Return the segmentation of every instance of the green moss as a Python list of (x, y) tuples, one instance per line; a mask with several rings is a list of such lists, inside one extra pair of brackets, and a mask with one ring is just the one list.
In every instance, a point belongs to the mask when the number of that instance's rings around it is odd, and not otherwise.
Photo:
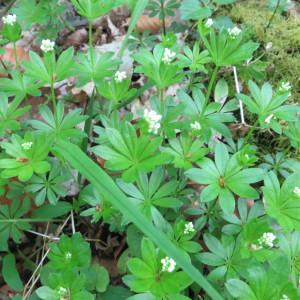
[(260, 0), (250, 0), (237, 3), (230, 11), (230, 16), (234, 22), (244, 24), (248, 29), (253, 38), (259, 41), (264, 49), (268, 43), (272, 43), (272, 48), (265, 52), (263, 59), (268, 62), (267, 74), (267, 79), (275, 85), (276, 85), (281, 81), (289, 81), (293, 86), (293, 100), (299, 99), (300, 93), (298, 86), (300, 81), (300, 20), (292, 16), (285, 16), (278, 14), (276, 14), (270, 27), (266, 30), (266, 26), (271, 17), (273, 12), (267, 9), (266, 1)]

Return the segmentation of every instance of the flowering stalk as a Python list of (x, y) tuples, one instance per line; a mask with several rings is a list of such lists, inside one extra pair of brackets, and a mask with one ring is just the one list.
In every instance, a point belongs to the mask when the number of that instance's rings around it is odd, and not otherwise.
[(216, 80), (217, 75), (218, 71), (218, 66), (216, 66), (211, 77), (208, 88), (206, 97), (206, 101), (205, 105), (209, 102), (210, 94), (211, 96), (212, 89)]

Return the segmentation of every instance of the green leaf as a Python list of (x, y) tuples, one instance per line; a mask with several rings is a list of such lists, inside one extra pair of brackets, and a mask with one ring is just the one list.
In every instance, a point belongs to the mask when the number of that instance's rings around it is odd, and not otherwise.
[(227, 290), (228, 290), (233, 297), (246, 300), (257, 300), (256, 296), (255, 295), (249, 286), (244, 282), (238, 279), (231, 279), (227, 281), (225, 285)]
[(2, 266), (2, 274), (5, 281), (9, 286), (11, 288), (16, 291), (22, 291), (23, 289), (23, 284), (21, 280), (16, 266), (16, 262), (15, 257), (14, 255), (10, 253), (3, 257)]
[(143, 13), (148, 4), (149, 0), (138, 0), (135, 5), (134, 8), (133, 12), (132, 12), (130, 21), (129, 26), (127, 30), (127, 32), (123, 40), (121, 48), (118, 55), (120, 57), (122, 57), (126, 46), (127, 46), (128, 40), (130, 36), (135, 28), (138, 21), (140, 17)]
[(227, 99), (229, 90), (228, 89), (228, 85), (225, 79), (220, 79), (217, 83), (215, 88), (214, 99), (216, 102), (221, 103), (223, 104), (226, 100)]
[(112, 179), (95, 163), (86, 156), (77, 146), (64, 142), (60, 142), (55, 146), (55, 150), (67, 159), (71, 164), (75, 168), (93, 184), (98, 191), (130, 220), (163, 251), (175, 260), (178, 265), (182, 268), (191, 279), (195, 281), (206, 291), (208, 295), (215, 300), (222, 300), (223, 298), (211, 285), (198, 270), (191, 264), (190, 259), (186, 256), (168, 239), (166, 235), (152, 225), (152, 223), (139, 211), (137, 207), (132, 204), (116, 185)]
[(57, 203), (55, 204), (57, 205), (48, 204), (41, 207), (33, 211), (32, 216), (33, 219), (40, 219), (51, 220), (64, 215), (71, 211), (72, 207), (71, 203), (61, 201)]
[(105, 292), (108, 286), (110, 280), (109, 278), (109, 274), (107, 270), (104, 267), (96, 265), (93, 265), (91, 269), (92, 269), (93, 273), (94, 271), (96, 276), (95, 275), (96, 291), (100, 293), (101, 293)]
[(202, 7), (202, 6), (199, 0), (183, 0), (179, 9), (181, 14), (181, 18), (184, 20), (201, 20), (209, 17), (212, 13), (211, 9), (208, 7)]

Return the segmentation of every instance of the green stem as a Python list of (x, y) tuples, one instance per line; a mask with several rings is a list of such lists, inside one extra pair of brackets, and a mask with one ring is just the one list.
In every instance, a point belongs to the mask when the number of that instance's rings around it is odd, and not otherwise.
[(246, 144), (254, 131), (256, 128), (259, 122), (259, 119), (257, 119), (253, 126), (252, 126), (244, 140), (244, 144)]
[(94, 66), (94, 62), (93, 49), (93, 40), (92, 27), (92, 23), (93, 22), (89, 21), (88, 25), (88, 29), (89, 45), (89, 49), (91, 62), (92, 66)]
[(13, 42), (13, 47), (14, 55), (16, 64), (16, 68), (19, 72), (20, 71), (20, 67), (19, 62), (17, 51), (16, 44), (17, 43)]
[(162, 24), (163, 34), (165, 37), (166, 33), (166, 26), (165, 17), (164, 4), (164, 0), (162, 0), (160, 2), (161, 6), (162, 20)]
[(84, 130), (87, 136), (84, 139), (82, 143), (81, 149), (85, 152), (87, 151), (88, 143), (91, 132), (92, 121), (93, 117), (94, 99), (95, 99), (94, 90), (89, 100), (87, 108), (87, 112), (88, 118), (85, 123)]
[(205, 103), (206, 105), (209, 101), (209, 99), (211, 95), (214, 84), (215, 83), (218, 71), (218, 66), (216, 66), (210, 79), (209, 85), (207, 90), (206, 99), (206, 103)]
[(160, 111), (161, 109), (160, 113), (163, 114), (164, 108), (164, 89), (162, 88), (160, 89), (158, 89), (158, 95), (160, 102)]
[(277, 3), (272, 15), (271, 18), (270, 18), (268, 23), (266, 27), (265, 28), (266, 31), (270, 26), (271, 25), (274, 18), (276, 14), (280, 4), (281, 0), (277, 0)]
[(54, 114), (56, 111), (56, 97), (55, 93), (54, 84), (53, 76), (52, 74), (51, 83), (51, 96), (53, 107)]

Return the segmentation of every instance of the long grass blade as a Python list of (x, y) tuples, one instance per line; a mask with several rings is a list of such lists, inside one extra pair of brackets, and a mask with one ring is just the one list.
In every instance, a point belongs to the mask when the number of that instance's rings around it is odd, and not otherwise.
[(129, 38), (129, 37), (134, 29), (140, 16), (142, 15), (145, 9), (148, 4), (149, 0), (138, 0), (136, 4), (132, 13), (130, 22), (127, 33), (124, 38), (122, 44), (122, 46), (119, 52), (119, 57), (122, 57)]
[(129, 201), (126, 196), (117, 186), (109, 175), (104, 171), (83, 152), (80, 148), (73, 144), (61, 140), (55, 147), (55, 150), (63, 157), (91, 183), (99, 192), (106, 199), (127, 217), (148, 237), (163, 251), (170, 257), (172, 257), (181, 268), (196, 282), (202, 287), (213, 300), (222, 300), (223, 298), (211, 285), (205, 278), (191, 263), (188, 256), (184, 255), (168, 238), (165, 234), (153, 226), (153, 225), (140, 211), (140, 210)]

